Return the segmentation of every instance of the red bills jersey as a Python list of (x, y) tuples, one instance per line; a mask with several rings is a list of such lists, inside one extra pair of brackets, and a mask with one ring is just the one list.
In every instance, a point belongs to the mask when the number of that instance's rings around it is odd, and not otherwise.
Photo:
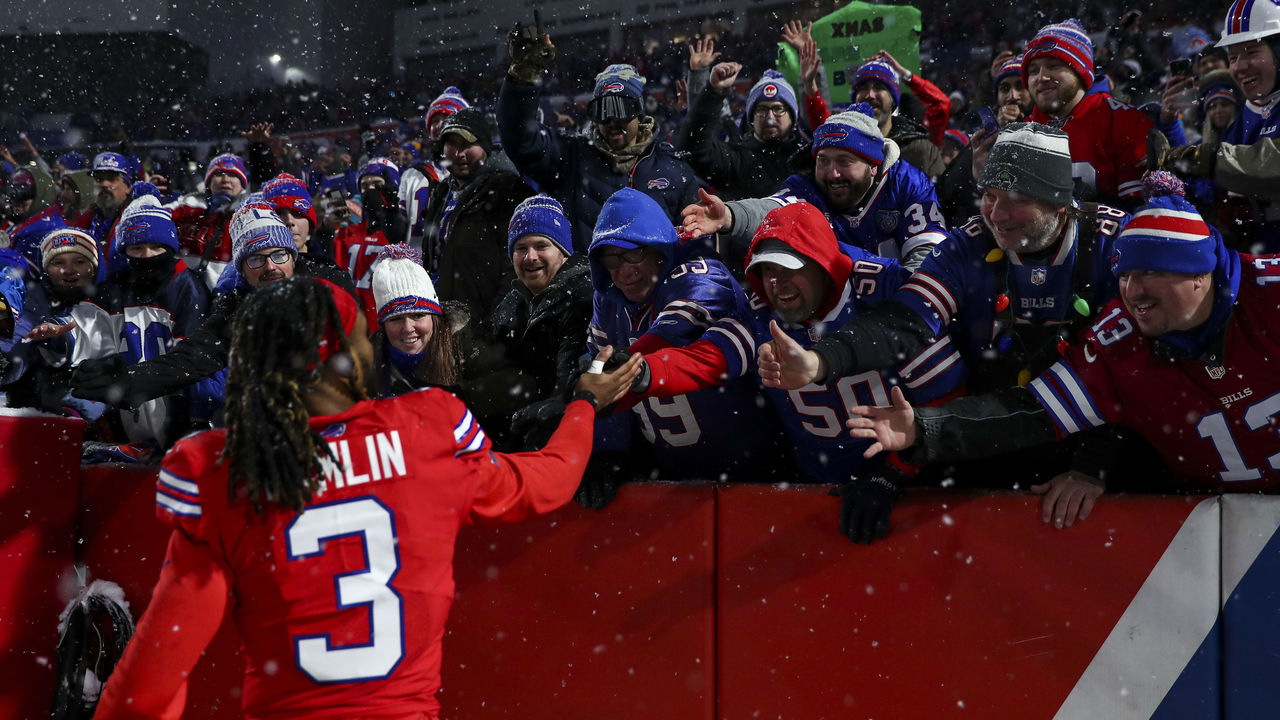
[(371, 332), (378, 327), (377, 310), (371, 285), (372, 279), (371, 267), (379, 255), (383, 247), (389, 244), (384, 232), (380, 230), (372, 234), (368, 233), (366, 224), (362, 222), (341, 228), (334, 238), (334, 259), (347, 270), (353, 279), (357, 294), (366, 313), (366, 318)]
[[(342, 414), (312, 419), (312, 427), (327, 439), (336, 461), (325, 461), (324, 484), (301, 513), (269, 503), (258, 513), (240, 489), (235, 500), (229, 496), (227, 466), (217, 460), (225, 444), (225, 431), (211, 431), (185, 437), (166, 455), (157, 485), (158, 516), (175, 529), (169, 559), (190, 569), (173, 571), (167, 563), (151, 605), (100, 709), (100, 717), (126, 717), (144, 707), (169, 707), (181, 693), (171, 676), (190, 670), (221, 618), (216, 594), (190, 597), (168, 591), (214, 566), (227, 578), (223, 590), (243, 642), (246, 676), (243, 700), (247, 718), (437, 717), (443, 630), (454, 596), (452, 560), (457, 530), (474, 516), (512, 520), (559, 507), (573, 496), (589, 453), (593, 413), (587, 402), (571, 403), (562, 426), (543, 452), (509, 456), (491, 452), (486, 436), (463, 403), (442, 389), (429, 389), (386, 400), (361, 402)], [(156, 663), (157, 638), (164, 642), (161, 658), (172, 659), (172, 667)], [(190, 561), (193, 547), (207, 555), (204, 565)]]
[(1030, 117), (1031, 121), (1058, 126), (1067, 134), (1078, 198), (1084, 200), (1113, 201), (1118, 198), (1141, 199), (1141, 178), (1145, 168), (1147, 132), (1154, 127), (1145, 113), (1117, 100), (1106, 93), (1095, 93), (1083, 97), (1064, 121), (1054, 121), (1037, 108)]
[(1064, 435), (1108, 422), (1124, 424), (1142, 433), (1189, 488), (1212, 491), (1246, 491), (1280, 488), (1280, 367), (1275, 360), (1280, 357), (1280, 256), (1254, 257), (1243, 255), (1239, 294), (1227, 328), (1221, 365), (1209, 365), (1196, 357), (1160, 358), (1118, 299), (1104, 309), (1083, 343), (1070, 349), (1065, 357), (1032, 382), (1030, 387)]

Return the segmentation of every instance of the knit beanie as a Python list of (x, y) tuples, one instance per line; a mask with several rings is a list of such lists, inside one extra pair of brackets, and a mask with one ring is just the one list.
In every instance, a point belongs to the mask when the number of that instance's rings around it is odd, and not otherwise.
[(508, 257), (513, 256), (515, 244), (521, 237), (532, 234), (539, 234), (547, 237), (567, 256), (573, 255), (573, 246), (569, 222), (560, 203), (545, 194), (538, 194), (530, 197), (521, 202), (515, 209), (509, 224), (508, 235)]
[(993, 78), (993, 97), (998, 97), (999, 93), (999, 87), (1002, 81), (1010, 77), (1019, 77), (1020, 81), (1025, 84), (1025, 80), (1022, 75), (1023, 60), (1022, 57), (1015, 57), (1005, 61), (1000, 67)]
[(1207, 224), (1196, 210), (1183, 196), (1183, 185), (1170, 172), (1156, 172), (1144, 178), (1144, 194), (1148, 194), (1148, 202), (1137, 210), (1116, 239), (1111, 265), (1113, 274), (1118, 276), (1133, 269), (1194, 275), (1213, 272), (1217, 265), (1218, 245), (1222, 242), (1220, 235)]
[(877, 166), (884, 161), (884, 139), (870, 107), (865, 103), (858, 103), (847, 111), (831, 116), (815, 131), (812, 152), (816, 156), (818, 151), (825, 148), (839, 148), (848, 150)]
[(288, 227), (278, 218), (270, 205), (258, 203), (244, 205), (231, 220), (229, 230), (232, 240), (232, 263), (237, 271), (243, 272), (241, 265), (244, 258), (261, 250), (271, 248), (281, 248), (289, 250), (296, 260), (298, 250)]
[(289, 209), (301, 214), (309, 220), (313, 231), (318, 227), (317, 215), (310, 195), (299, 179), (289, 173), (282, 173), (263, 185), (261, 194), (264, 201), (272, 206), (275, 210)]
[(86, 157), (80, 153), (73, 151), (62, 154), (58, 157), (57, 162), (62, 164), (67, 171), (72, 171), (85, 169), (88, 163)]
[(782, 102), (789, 109), (793, 123), (798, 114), (798, 107), (794, 90), (781, 73), (775, 70), (769, 69), (764, 72), (760, 79), (750, 90), (747, 97), (746, 115), (749, 119), (753, 114), (755, 105), (761, 100)]
[(382, 177), (390, 189), (398, 189), (400, 182), (400, 172), (398, 166), (386, 157), (373, 157), (357, 172), (357, 183), (365, 176), (374, 175)]
[(944, 140), (948, 139), (958, 144), (961, 148), (969, 146), (969, 136), (961, 130), (954, 128), (949, 128), (944, 133)]
[(462, 95), (460, 90), (453, 86), (448, 86), (445, 91), (432, 102), (428, 109), (424, 119), (425, 126), (429, 128), (434, 118), (439, 115), (448, 116), (471, 106)]
[(176, 253), (178, 249), (177, 231), (170, 210), (161, 206), (158, 199), (152, 195), (144, 195), (130, 202), (123, 211), (117, 225), (115, 235), (115, 243), (122, 253), (127, 246), (143, 243), (159, 244), (171, 249)]
[(218, 156), (211, 160), (204, 176), (204, 182), (207, 187), (213, 175), (219, 172), (229, 173), (239, 178), (244, 189), (248, 189), (250, 185), (249, 178), (245, 162), (241, 157), (231, 153), (227, 153)]
[(1231, 101), (1238, 109), (1242, 103), (1242, 94), (1227, 70), (1214, 70), (1201, 77), (1199, 81), (1199, 99), (1202, 110), (1207, 110), (1209, 105), (1217, 99), (1226, 99)]
[(483, 112), (477, 109), (465, 109), (447, 117), (440, 131), (440, 142), (443, 143), (447, 134), (457, 134), (470, 143), (478, 144), (488, 153), (492, 153), (493, 149), (492, 135), (488, 121)]
[(862, 65), (856, 72), (851, 92), (852, 97), (856, 97), (858, 87), (864, 83), (874, 80), (882, 82), (888, 89), (893, 99), (893, 106), (895, 110), (898, 106), (901, 98), (901, 92), (897, 75), (893, 68), (885, 62), (877, 60), (872, 60)]
[(63, 228), (50, 233), (40, 242), (41, 264), (46, 270), (50, 263), (56, 256), (67, 253), (74, 253), (82, 255), (93, 265), (95, 274), (99, 263), (99, 250), (96, 241), (89, 235), (81, 230), (73, 228)]
[(1068, 206), (1071, 202), (1074, 187), (1068, 137), (1063, 131), (1037, 123), (1010, 123), (1001, 130), (991, 150), (978, 182), (979, 188), (991, 188), (1020, 193), (1056, 206)]
[(127, 182), (131, 182), (134, 176), (134, 170), (132, 162), (119, 153), (109, 152), (103, 152), (94, 157), (92, 172), (105, 171), (112, 171), (122, 174)]
[(385, 246), (372, 266), (372, 290), (379, 324), (384, 324), (388, 320), (397, 316), (416, 313), (442, 314), (442, 309), (434, 286), (422, 263), (420, 255), (406, 244)]
[(593, 97), (598, 98), (605, 95), (618, 94), (640, 100), (643, 96), (646, 79), (640, 75), (634, 66), (627, 64), (612, 64), (596, 76)]
[(1094, 49), (1091, 40), (1077, 19), (1069, 19), (1064, 22), (1043, 27), (1028, 44), (1022, 58), (1021, 74), (1024, 87), (1027, 87), (1028, 68), (1032, 60), (1039, 57), (1051, 57), (1068, 65), (1081, 80), (1082, 86), (1086, 91), (1093, 85), (1095, 76), (1093, 67)]

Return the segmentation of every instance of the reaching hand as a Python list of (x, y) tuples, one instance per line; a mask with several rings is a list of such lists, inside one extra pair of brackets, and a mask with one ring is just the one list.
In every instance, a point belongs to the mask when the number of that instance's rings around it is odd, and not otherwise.
[(817, 80), (821, 63), (816, 43), (810, 36), (802, 42), (798, 50), (800, 63), (800, 79), (803, 92), (810, 96), (817, 96), (819, 91)]
[(733, 85), (742, 69), (742, 64), (734, 62), (725, 62), (714, 65), (711, 70), (709, 82), (709, 86), (722, 93)]
[(786, 390), (798, 389), (815, 382), (821, 373), (821, 360), (815, 352), (805, 349), (782, 330), (775, 320), (770, 320), (770, 332), (775, 340), (762, 344), (758, 350), (758, 373), (766, 387), (778, 388)]
[(1167, 83), (1162, 94), (1160, 104), (1160, 121), (1162, 125), (1172, 124), (1177, 118), (1179, 113), (1190, 108), (1193, 104), (1187, 96), (1186, 91), (1191, 88), (1195, 81), (1195, 77), (1185, 77), (1173, 76)]
[(899, 78), (903, 78), (907, 77), (909, 73), (887, 50), (881, 49), (874, 55), (872, 59), (881, 61), (890, 65), (897, 74)]
[(1042, 496), (1041, 507), (1042, 522), (1047, 524), (1052, 522), (1055, 528), (1071, 527), (1076, 521), (1082, 521), (1088, 518), (1098, 499), (1105, 491), (1105, 482), (1076, 471), (1069, 471), (1051, 479), (1048, 483), (1031, 486), (1031, 492)]
[(715, 51), (715, 41), (710, 38), (703, 38), (699, 35), (695, 37), (694, 43), (687, 46), (689, 51), (689, 69), (694, 70), (700, 70), (709, 67), (723, 53)]
[(508, 48), (512, 63), (508, 73), (515, 79), (528, 84), (534, 84), (551, 65), (556, 56), (556, 49), (552, 42), (549, 34), (541, 32), (541, 26), (524, 26), (517, 22), (508, 37)]
[(249, 130), (241, 132), (242, 137), (250, 143), (267, 143), (270, 139), (274, 124), (269, 122), (258, 123), (252, 124)]
[(972, 154), (972, 176), (975, 181), (979, 179), (989, 156), (992, 147), (997, 137), (997, 133), (990, 133), (984, 127), (974, 133), (970, 139), (970, 146)]
[(902, 451), (915, 444), (916, 436), (914, 409), (906, 400), (899, 386), (894, 385), (891, 389), (890, 399), (892, 404), (888, 407), (867, 406), (863, 405), (851, 407), (849, 411), (849, 418), (846, 422), (851, 438), (868, 439), (873, 441), (864, 453), (864, 457), (869, 458), (883, 451)]
[(813, 41), (811, 30), (814, 23), (810, 22), (807, 25), (798, 20), (792, 20), (783, 25), (782, 37), (783, 41), (789, 44), (798, 52), (806, 40)]
[[(611, 406), (619, 400), (628, 392), (636, 378), (642, 373), (642, 354), (633, 354), (621, 365), (614, 369), (597, 373), (585, 372), (579, 378), (575, 386), (575, 392), (584, 391), (590, 392), (596, 399), (597, 407), (602, 409)], [(613, 354), (613, 346), (605, 346), (594, 359), (605, 364)]]
[(689, 105), (688, 88), (688, 82), (685, 78), (681, 78), (676, 81), (676, 100), (671, 109), (677, 113), (683, 112)]
[(63, 335), (70, 331), (76, 327), (76, 321), (70, 321), (66, 324), (61, 324), (50, 322), (44, 322), (32, 329), (23, 339), (26, 342), (39, 342)]
[(870, 477), (859, 478), (834, 488), (832, 494), (842, 497), (839, 525), (840, 532), (854, 542), (868, 544), (886, 537), (889, 530), (889, 522), (892, 511), (902, 493), (902, 489), (885, 475), (878, 474)]
[(992, 61), (990, 72), (993, 78), (999, 74), (999, 71), (1003, 64), (1016, 56), (1012, 51), (1004, 50), (997, 55)]
[(1014, 103), (1009, 103), (999, 108), (996, 115), (997, 124), (1002, 127), (1011, 123), (1022, 121), (1024, 117), (1021, 107)]
[(724, 202), (717, 197), (708, 193), (704, 189), (699, 189), (699, 202), (687, 206), (681, 211), (682, 221), (682, 227), (694, 237), (714, 234), (729, 230), (732, 226), (733, 218), (732, 213)]

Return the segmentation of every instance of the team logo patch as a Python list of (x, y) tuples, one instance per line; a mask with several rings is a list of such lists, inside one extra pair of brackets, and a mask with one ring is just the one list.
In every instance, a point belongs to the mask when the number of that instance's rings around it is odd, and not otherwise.
[(1211, 379), (1216, 380), (1222, 379), (1226, 374), (1225, 367), (1221, 366), (1217, 366), (1215, 367), (1206, 367), (1206, 370)]
[(624, 89), (624, 85), (621, 83), (611, 83), (601, 87), (601, 94), (616, 93), (621, 93)]
[(997, 173), (996, 178), (995, 177), (996, 182), (1007, 186), (1011, 186), (1017, 182), (1017, 177), (1011, 172), (1007, 170), (1002, 170)]
[(899, 225), (901, 213), (896, 210), (879, 210), (876, 214), (876, 226), (883, 232), (888, 233), (894, 231)]
[(345, 423), (336, 423), (323, 429), (320, 433), (321, 436), (330, 439), (345, 434), (346, 430)]
[(656, 178), (648, 181), (647, 185), (648, 189), (655, 189), (659, 190), (666, 189), (670, 186), (669, 180), (665, 178)]
[(1037, 267), (1032, 269), (1030, 277), (1032, 284), (1037, 285), (1042, 285), (1045, 283), (1047, 276), (1047, 271), (1041, 267)]
[(762, 91), (762, 95), (767, 98), (771, 98), (775, 97), (778, 93), (778, 89), (776, 85), (772, 84), (769, 84), (764, 87)]

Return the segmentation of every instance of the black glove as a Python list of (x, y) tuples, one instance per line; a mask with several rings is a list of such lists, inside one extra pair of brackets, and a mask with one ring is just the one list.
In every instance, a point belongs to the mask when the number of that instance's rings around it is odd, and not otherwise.
[(72, 395), (82, 399), (99, 402), (114, 406), (121, 406), (133, 394), (127, 370), (127, 366), (122, 356), (117, 354), (99, 359), (86, 360), (73, 368), (71, 376)]
[(593, 453), (584, 472), (582, 481), (573, 499), (586, 509), (601, 510), (616, 498), (617, 490), (620, 485), (631, 478), (632, 465), (627, 453), (612, 451)]
[(555, 58), (556, 52), (554, 45), (544, 44), (540, 26), (525, 26), (517, 22), (508, 35), (508, 48), (512, 63), (509, 70), (509, 76), (527, 84), (534, 84), (551, 65)]
[(557, 427), (565, 411), (566, 404), (558, 399), (552, 398), (530, 404), (513, 413), (511, 425), (513, 435), (522, 438), (521, 449), (528, 451), (534, 451), (544, 447)]
[(883, 539), (888, 533), (890, 515), (903, 490), (883, 472), (868, 477), (858, 478), (832, 489), (831, 494), (842, 498), (839, 523), (840, 533), (854, 542), (870, 544), (875, 540)]

